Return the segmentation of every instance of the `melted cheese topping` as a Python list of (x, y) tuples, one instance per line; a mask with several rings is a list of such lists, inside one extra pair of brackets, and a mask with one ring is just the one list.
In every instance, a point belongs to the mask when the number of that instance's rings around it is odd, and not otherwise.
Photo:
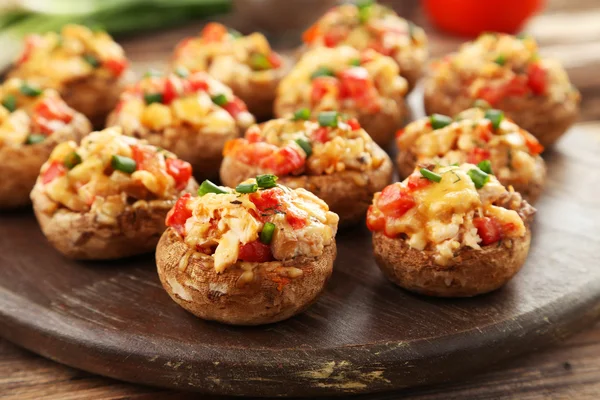
[(418, 163), (431, 162), (437, 162), (446, 165), (458, 163), (477, 163), (485, 159), (490, 160), (494, 174), (500, 181), (509, 180), (513, 182), (527, 183), (533, 180), (540, 172), (537, 166), (540, 158), (538, 154), (542, 147), (534, 136), (522, 129), (508, 118), (504, 118), (497, 129), (493, 128), (490, 120), (485, 117), (485, 111), (478, 108), (473, 108), (460, 113), (451, 124), (439, 129), (433, 129), (429, 118), (423, 118), (407, 125), (402, 134), (397, 137), (396, 142), (400, 151), (408, 151), (415, 155)]
[[(330, 212), (326, 203), (311, 193), (303, 189), (292, 189), (279, 185), (271, 189), (261, 190), (255, 194), (242, 194), (225, 187), (220, 188), (228, 193), (222, 194), (210, 193), (188, 200), (185, 207), (193, 213), (185, 223), (184, 241), (191, 247), (214, 258), (214, 265), (217, 272), (222, 272), (229, 266), (237, 262), (240, 251), (240, 246), (257, 241), (266, 222), (272, 223), (276, 227), (269, 246), (274, 260), (288, 260), (299, 256), (316, 257), (322, 255), (324, 247), (331, 244), (334, 240), (339, 219), (336, 213)], [(278, 200), (277, 210), (260, 208), (254, 196), (269, 196), (274, 195)], [(302, 222), (295, 226), (290, 218), (291, 214), (297, 216)], [(256, 183), (254, 178), (243, 183)]]

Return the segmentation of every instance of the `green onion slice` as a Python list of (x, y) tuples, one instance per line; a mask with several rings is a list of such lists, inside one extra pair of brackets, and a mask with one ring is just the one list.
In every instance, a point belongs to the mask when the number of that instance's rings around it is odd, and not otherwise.
[(113, 155), (111, 161), (111, 165), (113, 169), (127, 173), (132, 173), (137, 170), (137, 165), (135, 160), (131, 158), (123, 156), (117, 155)]
[(206, 181), (203, 181), (198, 190), (198, 196), (202, 197), (203, 196), (209, 193), (222, 194), (226, 194), (227, 192), (222, 189), (218, 186), (209, 180), (204, 180)]
[(80, 156), (74, 151), (69, 154), (68, 154), (64, 160), (64, 165), (69, 169), (71, 169), (82, 162), (82, 160)]
[(46, 138), (47, 137), (43, 134), (29, 134), (26, 140), (26, 144), (35, 144), (43, 142)]
[(372, 5), (375, 3), (375, 0), (357, 0), (355, 3), (356, 5), (359, 9), (371, 6)]
[(147, 93), (149, 94), (144, 94), (144, 99), (146, 103), (147, 104), (158, 103), (162, 103), (163, 99), (163, 97), (161, 93)]
[(189, 72), (185, 67), (179, 66), (175, 68), (175, 74), (182, 78), (186, 78), (189, 74)]
[(297, 138), (295, 142), (299, 145), (306, 154), (307, 157), (310, 157), (312, 153), (312, 146), (310, 142), (307, 139), (303, 138)]
[(226, 105), (228, 102), (228, 101), (227, 97), (223, 94), (219, 94), (212, 97), (212, 101), (217, 105), (222, 107)]
[(502, 66), (506, 63), (506, 58), (505, 56), (501, 54), (502, 55), (497, 56), (494, 62), (499, 65)]
[(9, 112), (12, 112), (16, 110), (17, 101), (15, 96), (11, 94), (9, 94), (3, 99), (2, 104)]
[(349, 64), (353, 66), (359, 66), (361, 65), (361, 61), (360, 58), (355, 58), (349, 61), (351, 62)]
[(442, 179), (441, 175), (440, 175), (425, 168), (421, 168), (420, 171), (421, 175), (431, 181), (439, 183)]
[(256, 177), (256, 181), (259, 188), (264, 189), (271, 188), (276, 186), (277, 176), (270, 174), (262, 174), (264, 175), (259, 175)]
[(504, 114), (501, 110), (493, 109), (487, 109), (485, 113), (484, 117), (489, 120), (491, 121), (494, 130), (498, 129), (501, 123), (504, 118)]
[(89, 54), (85, 54), (87, 55), (83, 55), (84, 60), (93, 67), (96, 68), (97, 68), (100, 66), (100, 62), (97, 57), (94, 56)]
[(271, 63), (265, 55), (260, 53), (253, 53), (250, 58), (249, 62), (250, 66), (253, 70), (268, 70), (272, 68), (273, 67)]
[(38, 87), (32, 86), (26, 83), (23, 83), (20, 88), (20, 92), (25, 95), (30, 97), (34, 97), (38, 96), (42, 94), (42, 90)]
[(430, 121), (433, 129), (436, 130), (444, 127), (447, 126), (452, 123), (452, 118), (448, 116), (439, 114), (432, 114), (430, 117)]
[(337, 127), (338, 125), (338, 117), (339, 115), (337, 111), (323, 111), (325, 112), (321, 112), (318, 116), (318, 121), (320, 126), (325, 127)]
[(479, 189), (483, 187), (489, 180), (490, 179), (490, 175), (478, 168), (474, 168), (470, 170), (467, 173), (472, 180), (475, 185), (476, 188)]
[(294, 113), (294, 117), (293, 119), (297, 121), (300, 120), (309, 120), (311, 115), (311, 113), (309, 109), (307, 108), (303, 108), (298, 110)]
[(276, 227), (273, 223), (267, 221), (264, 225), (260, 235), (260, 241), (264, 244), (270, 244), (272, 240)]
[(493, 174), (492, 171), (491, 164), (490, 160), (483, 160), (477, 164), (477, 167), (484, 172), (488, 174)]
[(256, 192), (258, 189), (258, 185), (255, 183), (249, 183), (245, 184), (240, 184), (235, 188), (236, 192), (241, 193), (247, 194)]
[(310, 76), (311, 80), (317, 78), (317, 77), (328, 76), (335, 76), (335, 73), (331, 68), (323, 66), (321, 66), (315, 70)]

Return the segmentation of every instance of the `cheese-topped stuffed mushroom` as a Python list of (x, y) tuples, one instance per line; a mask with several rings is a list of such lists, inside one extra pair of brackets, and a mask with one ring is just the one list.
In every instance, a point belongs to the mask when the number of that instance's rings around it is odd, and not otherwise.
[(483, 34), (474, 41), (464, 44), (458, 51), (432, 63), (429, 73), (425, 80), (425, 106), (428, 114), (438, 113), (446, 115), (454, 115), (473, 106), (475, 100), (482, 99), (493, 107), (502, 110), (521, 127), (535, 136), (544, 147), (550, 147), (577, 119), (580, 95), (570, 82), (566, 72), (558, 61), (540, 57), (536, 41), (530, 36), (516, 37), (504, 34)]
[(255, 121), (253, 116), (248, 112), (245, 103), (232, 92), (230, 88), (203, 72), (189, 74), (184, 70), (179, 70), (178, 74), (161, 75), (152, 71), (136, 84), (129, 87), (121, 96), (120, 101), (107, 120), (107, 125), (120, 126), (125, 134), (146, 140), (150, 143), (173, 152), (183, 159), (191, 163), (197, 177), (210, 178), (217, 176), (225, 142), (238, 136)]
[(399, 75), (398, 66), (390, 57), (384, 56), (372, 50), (362, 53), (348, 46), (332, 48), (316, 48), (306, 53), (292, 70), (281, 82), (278, 88), (274, 114), (278, 117), (289, 117), (300, 108), (307, 108), (315, 113), (334, 110), (356, 118), (377, 144), (384, 146), (393, 139), (395, 131), (402, 125), (406, 112), (404, 97), (407, 91), (407, 81)]
[(372, 0), (365, 0), (350, 4), (345, 4), (332, 8), (308, 29), (303, 36), (303, 41), (310, 47), (321, 46), (332, 47), (347, 45), (360, 50), (373, 49), (382, 54), (391, 57), (399, 66), (401, 75), (407, 80), (410, 88), (414, 87), (416, 82), (421, 76), (423, 68), (428, 56), (427, 37), (423, 29), (399, 16), (391, 9)]
[(173, 66), (176, 71), (178, 67), (183, 67), (191, 71), (205, 71), (231, 88), (248, 106), (250, 112), (260, 119), (269, 118), (272, 114), (273, 102), (277, 85), (285, 73), (285, 63), (283, 58), (273, 51), (264, 35), (256, 32), (246, 36), (221, 24), (213, 22), (206, 25), (198, 37), (190, 37), (179, 43), (174, 53)]
[(234, 189), (218, 186), (209, 181), (204, 181), (198, 191), (199, 197), (183, 196), (169, 213), (166, 222), (169, 227), (160, 240), (156, 253), (157, 268), (163, 286), (176, 303), (201, 318), (236, 325), (260, 325), (284, 320), (304, 310), (318, 297), (331, 274), (336, 254), (335, 234), (337, 230), (338, 216), (329, 210), (325, 202), (304, 189), (291, 189), (277, 183), (274, 175), (261, 175), (241, 183)]
[(453, 119), (447, 116), (436, 114), (416, 121), (406, 126), (404, 130), (398, 131), (396, 141), (398, 148), (397, 165), (401, 177), (406, 177), (412, 173), (417, 164), (427, 162), (441, 163), (443, 165), (468, 163), (477, 164), (488, 173), (493, 173), (502, 185), (514, 187), (526, 200), (532, 203), (538, 198), (544, 186), (546, 174), (545, 162), (539, 155), (544, 148), (535, 137), (504, 116), (502, 111), (494, 109), (474, 108), (462, 112)]
[(153, 251), (165, 227), (164, 221), (168, 212), (182, 194), (193, 191), (197, 188), (190, 164), (178, 158), (173, 154), (131, 137), (123, 136), (118, 128), (110, 128), (103, 131), (91, 133), (83, 139), (80, 146), (71, 141), (58, 145), (43, 166), (31, 196), (36, 217), (44, 234), (55, 248), (69, 258), (84, 260), (103, 259), (115, 259)]
[(104, 31), (93, 31), (86, 27), (78, 25), (65, 25), (60, 33), (50, 32), (43, 35), (31, 35), (26, 38), (25, 48), (9, 73), (9, 77), (16, 77), (36, 82), (42, 86), (56, 89), (70, 106), (88, 117), (94, 125), (102, 125), (107, 115), (116, 105), (119, 95), (123, 89), (128, 75), (128, 62), (121, 47)]
[(528, 254), (531, 236), (530, 225), (535, 210), (516, 192), (504, 188), (493, 175), (488, 174), (473, 164), (463, 164), (459, 166), (419, 168), (402, 182), (394, 183), (375, 195), (367, 216), (367, 226), (373, 233), (373, 244), (376, 261), (384, 274), (394, 283), (406, 289), (433, 296), (452, 297), (472, 296), (492, 291), (506, 284), (523, 265)]
[(225, 157), (221, 167), (220, 177), (223, 183), (231, 187), (244, 180), (261, 173), (272, 173), (278, 175), (281, 183), (294, 188), (302, 187), (310, 191), (326, 202), (332, 210), (340, 216), (340, 222), (345, 225), (363, 220), (374, 193), (384, 188), (392, 179), (392, 163), (388, 156), (370, 137), (355, 118), (347, 120), (339, 116), (337, 112), (323, 112), (316, 115), (312, 121), (309, 109), (301, 109), (296, 112), (294, 117), (271, 120), (260, 125), (255, 125), (247, 131), (245, 137), (228, 142), (224, 151)]
[(51, 89), (42, 89), (36, 85), (13, 77), (0, 86), (0, 209), (4, 209), (24, 206), (30, 203), (29, 194), (35, 183), (41, 167), (57, 144), (71, 140), (78, 142), (87, 134), (91, 132), (91, 124), (85, 116), (69, 107), (60, 97), (57, 92)]

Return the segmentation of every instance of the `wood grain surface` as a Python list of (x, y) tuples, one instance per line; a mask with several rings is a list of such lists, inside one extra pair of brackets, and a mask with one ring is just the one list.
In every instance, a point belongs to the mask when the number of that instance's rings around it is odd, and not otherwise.
[[(571, 269), (567, 276), (561, 275), (561, 254), (567, 260), (581, 256), (588, 258), (588, 267), (598, 264), (593, 249), (598, 247), (593, 217), (598, 221), (598, 182), (565, 189), (564, 181), (584, 173), (586, 168), (597, 167), (596, 155), (600, 141), (600, 124), (583, 125), (563, 141), (558, 151), (550, 154), (551, 172), (555, 178), (549, 186), (549, 193), (540, 206), (542, 216), (546, 207), (559, 224), (547, 227), (536, 225), (536, 230), (557, 246), (543, 250), (538, 248), (538, 257), (549, 256), (550, 265), (527, 267), (508, 290), (512, 308), (526, 307), (528, 299), (558, 295), (575, 280), (586, 278), (588, 285), (594, 285), (593, 270)], [(599, 326), (561, 347), (525, 358), (515, 364), (506, 364), (501, 368), (465, 382), (401, 392), (409, 398), (435, 399), (462, 398), (595, 398), (600, 393)], [(51, 363), (1, 342), (0, 351), (0, 397), (24, 398), (193, 398), (177, 392), (165, 391), (119, 383)], [(584, 98), (582, 119), (591, 120), (600, 118), (600, 80), (596, 71), (600, 64), (597, 55), (598, 24), (577, 22), (600, 16), (600, 9), (589, 9), (588, 4), (600, 6), (587, 0), (585, 7), (575, 7), (572, 2), (550, 1), (549, 14), (534, 19), (529, 28), (541, 41), (544, 53), (559, 57), (567, 66), (574, 82), (582, 91)], [(63, 293), (58, 301), (50, 302), (55, 311), (69, 307), (67, 312), (95, 324), (98, 331), (103, 332), (135, 326), (136, 309), (131, 309), (116, 322), (113, 309), (90, 308), (73, 288), (74, 278), (67, 276), (56, 286), (40, 290), (35, 287), (39, 275), (34, 274), (16, 291), (36, 291), (30, 295), (42, 304), (49, 302), (51, 291)], [(159, 315), (149, 325), (166, 324), (170, 314), (181, 310), (154, 308), (156, 299), (163, 295), (159, 288), (151, 285), (150, 270), (141, 268), (143, 295), (135, 291), (141, 288), (119, 278), (130, 274), (131, 266), (124, 274), (118, 265), (100, 273), (106, 278), (98, 282), (93, 276), (98, 270), (94, 267), (83, 267), (91, 282), (81, 290), (93, 292), (98, 298), (103, 291), (121, 286), (129, 290), (128, 296), (117, 297), (119, 302), (140, 301), (150, 293), (146, 307)], [(140, 71), (149, 66), (160, 67), (175, 42), (184, 35), (197, 31), (198, 27), (194, 26), (125, 41), (124, 45)], [(459, 304), (442, 304), (445, 309), (468, 323), (474, 314), (482, 316), (484, 310)], [(433, 54), (442, 54), (456, 47), (461, 41), (432, 33)], [(328, 308), (350, 306), (341, 300), (350, 293), (337, 286), (333, 281), (332, 290), (339, 298), (320, 307), (321, 318), (329, 318)], [(5, 272), (0, 282), (9, 274), (25, 274), (40, 254), (32, 251), (18, 265), (22, 269)], [(434, 327), (418, 325), (418, 318), (408, 315), (414, 330), (445, 329), (454, 326), (450, 321), (433, 320)], [(550, 269), (549, 278), (559, 289), (536, 286), (536, 274), (541, 268)], [(562, 230), (586, 245), (578, 252), (571, 247), (559, 246)], [(3, 256), (17, 243), (32, 239), (24, 230), (21, 235), (15, 235), (13, 242), (0, 244)], [(294, 322), (293, 330), (306, 331), (319, 319), (309, 315), (307, 319)], [(565, 202), (571, 204), (572, 199), (578, 215), (556, 211), (556, 203)], [(122, 354), (115, 364), (103, 366), (112, 372), (123, 365), (131, 356)], [(598, 293), (596, 286), (580, 290), (575, 301), (581, 301), (593, 290)], [(53, 342), (54, 351), (77, 351), (62, 342)], [(28, 346), (41, 346), (51, 333), (50, 329)], [(431, 303), (427, 300), (404, 294), (400, 300), (401, 305), (408, 298), (419, 303)], [(342, 320), (342, 327), (351, 328), (353, 324), (373, 321)], [(543, 344), (534, 334), (532, 341), (525, 343), (531, 349)], [(386, 287), (381, 294), (386, 302), (391, 302), (390, 289)], [(561, 313), (560, 305), (552, 304), (550, 313)], [(368, 397), (384, 399), (398, 398), (396, 394)], [(403, 326), (389, 325), (387, 331), (402, 330)], [(599, 309), (578, 310), (595, 316)], [(478, 355), (464, 353), (463, 357), (467, 362)], [(570, 332), (562, 331), (550, 339), (559, 339)], [(386, 326), (386, 321), (375, 320), (376, 327)], [(24, 342), (18, 331), (12, 339)], [(374, 342), (377, 338), (377, 329), (370, 333)], [(329, 339), (336, 342), (339, 337), (337, 332)], [(496, 358), (485, 352), (477, 356)], [(458, 371), (463, 366), (457, 361), (454, 365)], [(422, 16), (417, 12), (413, 19), (419, 21)], [(583, 156), (584, 162), (577, 166), (578, 158)], [(135, 374), (142, 375), (149, 371), (139, 370)], [(573, 201), (569, 192), (578, 193)], [(288, 328), (275, 332), (284, 335)], [(583, 213), (591, 207), (592, 215)], [(365, 295), (360, 290), (351, 295)], [(68, 272), (59, 268), (56, 274)], [(29, 310), (18, 309), (18, 313), (25, 313)], [(139, 272), (133, 267), (133, 277)], [(342, 270), (337, 277), (348, 273)], [(498, 351), (507, 350), (499, 345)], [(0, 258), (1, 265), (7, 258)], [(193, 339), (201, 342), (201, 336)]]

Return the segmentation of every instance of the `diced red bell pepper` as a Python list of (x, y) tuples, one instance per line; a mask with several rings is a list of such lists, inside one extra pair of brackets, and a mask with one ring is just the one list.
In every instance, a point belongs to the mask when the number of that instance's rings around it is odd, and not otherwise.
[(35, 107), (34, 107), (32, 119), (34, 124), (40, 132), (49, 135), (61, 128), (72, 120), (74, 116), (74, 112), (65, 102), (60, 99), (51, 98), (47, 98), (37, 103)]
[(394, 217), (400, 217), (416, 205), (415, 201), (411, 194), (404, 192), (399, 184), (392, 184), (383, 189), (377, 203), (377, 206), (385, 216)]
[(330, 129), (327, 127), (320, 127), (313, 131), (311, 135), (313, 141), (321, 143), (325, 143), (325, 142), (329, 141), (329, 135)]
[(282, 60), (278, 53), (271, 51), (267, 57), (272, 69), (276, 69), (280, 67), (282, 64)]
[(222, 40), (228, 33), (227, 29), (224, 25), (215, 22), (211, 22), (206, 25), (203, 29), (201, 33), (202, 39), (206, 42), (218, 42)]
[(310, 44), (316, 40), (321, 34), (319, 24), (315, 23), (304, 32), (302, 36), (302, 39), (304, 43)]
[(132, 157), (136, 162), (137, 170), (149, 170), (153, 164), (153, 160), (155, 155), (155, 153), (151, 148), (141, 147), (133, 145), (131, 147), (132, 153)]
[(277, 188), (270, 189), (253, 193), (248, 196), (250, 200), (257, 208), (261, 213), (271, 211), (280, 210), (282, 203), (281, 197), (282, 193), (281, 189)]
[(415, 191), (421, 189), (430, 185), (431, 183), (432, 182), (428, 179), (419, 174), (420, 175), (412, 174), (414, 175), (410, 175), (407, 182), (407, 186), (410, 191)]
[(379, 231), (384, 230), (385, 226), (385, 218), (383, 214), (372, 205), (370, 205), (368, 209), (366, 222), (367, 224), (367, 228), (371, 231)]
[(247, 129), (247, 130), (245, 134), (245, 138), (247, 139), (249, 143), (255, 143), (263, 141), (263, 140), (260, 127), (258, 125), (254, 125)]
[(289, 145), (278, 149), (269, 156), (260, 161), (261, 167), (265, 168), (271, 171), (275, 174), (281, 176), (287, 175), (298, 170), (304, 166), (306, 160), (306, 156), (305, 152)]
[(319, 103), (327, 94), (332, 93), (337, 97), (339, 93), (340, 89), (340, 84), (339, 80), (333, 77), (325, 76), (321, 76), (323, 77), (318, 77), (312, 80), (312, 84), (311, 101), (314, 104)]
[(168, 174), (174, 178), (177, 190), (183, 190), (187, 185), (192, 175), (192, 169), (191, 164), (187, 162), (180, 159), (168, 158), (166, 160), (166, 167)]
[(372, 84), (370, 80), (368, 71), (363, 67), (351, 67), (339, 73), (338, 76), (340, 80), (340, 96), (343, 98), (357, 98), (362, 97), (370, 91)]
[(300, 229), (307, 225), (308, 220), (309, 216), (308, 213), (296, 207), (293, 206), (286, 208), (286, 220), (290, 225), (294, 229)]
[(525, 95), (528, 91), (527, 83), (524, 77), (520, 76), (516, 76), (506, 83), (504, 85), (492, 87), (482, 87), (476, 97), (484, 100), (493, 106), (498, 104), (503, 98), (511, 96), (519, 97)]
[(356, 118), (350, 118), (347, 122), (347, 123), (351, 128), (352, 130), (356, 130), (361, 129), (361, 126), (359, 122)]
[(502, 236), (502, 231), (500, 226), (496, 219), (491, 218), (487, 217), (480, 217), (473, 219), (473, 223), (478, 232), (478, 234), (482, 240), (481, 243), (483, 246), (498, 242)]
[(63, 162), (57, 161), (53, 161), (50, 165), (42, 175), (42, 183), (47, 184), (51, 182), (60, 176), (64, 176), (67, 172), (67, 168), (65, 167)]
[(473, 164), (477, 164), (485, 160), (489, 160), (491, 155), (489, 150), (481, 148), (475, 147), (477, 148), (474, 148), (468, 153), (467, 158), (467, 162)]
[(544, 150), (544, 148), (535, 137), (522, 130), (520, 132), (525, 141), (526, 146), (528, 147), (529, 151), (532, 155), (537, 155), (541, 154)]
[(208, 84), (205, 79), (205, 75), (203, 74), (191, 74), (187, 79), (188, 86), (190, 90), (190, 91), (195, 92), (202, 90), (200, 91), (207, 91), (209, 87)]
[(272, 252), (270, 246), (263, 243), (257, 240), (255, 241), (240, 245), (239, 250), (238, 256), (238, 260), (242, 261), (251, 262), (259, 262), (259, 263), (272, 261), (273, 257)]
[(181, 80), (173, 76), (170, 76), (166, 78), (162, 95), (162, 104), (168, 105), (172, 103), (172, 101), (176, 99), (179, 95), (178, 87), (182, 87)]
[(187, 208), (187, 204), (189, 199), (191, 198), (191, 194), (187, 193), (178, 199), (176, 203), (172, 209), (168, 212), (165, 223), (169, 227), (174, 228), (179, 234), (183, 235), (185, 232), (185, 224), (188, 219), (192, 216), (192, 211)]
[(346, 27), (342, 26), (334, 26), (324, 33), (323, 38), (323, 44), (328, 47), (335, 47), (347, 37), (349, 32)]
[(533, 93), (537, 95), (545, 95), (547, 88), (547, 73), (545, 69), (537, 63), (532, 63), (534, 64), (529, 64), (527, 72), (528, 78), (527, 84)]
[(238, 115), (242, 112), (247, 111), (247, 107), (245, 103), (238, 97), (234, 95), (233, 99), (223, 106), (223, 110), (224, 108), (233, 118), (237, 118)]
[(127, 67), (129, 65), (128, 64), (127, 60), (123, 58), (124, 59), (110, 59), (103, 62), (103, 66), (112, 72), (115, 77), (119, 77)]

